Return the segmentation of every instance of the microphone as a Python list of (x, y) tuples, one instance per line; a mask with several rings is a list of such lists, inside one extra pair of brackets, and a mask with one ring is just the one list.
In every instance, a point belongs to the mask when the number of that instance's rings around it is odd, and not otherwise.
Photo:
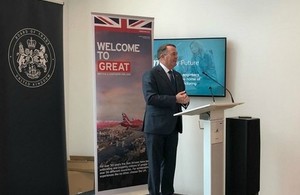
[(227, 91), (228, 91), (228, 92), (230, 95), (232, 103), (234, 103), (234, 101), (233, 97), (231, 93), (226, 87), (221, 84), (216, 80), (210, 76), (205, 72), (202, 72), (202, 74), (203, 74), (209, 78), (209, 79), (213, 81), (219, 85)]
[(215, 99), (212, 91), (212, 87), (210, 85), (209, 89), (211, 93), (213, 101), (214, 103), (215, 101)]

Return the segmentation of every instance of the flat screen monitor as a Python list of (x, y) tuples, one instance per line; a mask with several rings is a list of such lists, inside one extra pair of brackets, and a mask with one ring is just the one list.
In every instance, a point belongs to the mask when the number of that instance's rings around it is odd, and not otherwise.
[(178, 59), (177, 64), (174, 69), (181, 73), (183, 77), (185, 83), (186, 91), (189, 96), (198, 96), (207, 97), (211, 96), (220, 97), (226, 97), (226, 49), (227, 41), (226, 37), (216, 37), (214, 38), (187, 38), (165, 39), (154, 39), (153, 52), (153, 65), (155, 66), (159, 64), (157, 57), (157, 49), (163, 44), (171, 43), (175, 45), (177, 49), (178, 53)]

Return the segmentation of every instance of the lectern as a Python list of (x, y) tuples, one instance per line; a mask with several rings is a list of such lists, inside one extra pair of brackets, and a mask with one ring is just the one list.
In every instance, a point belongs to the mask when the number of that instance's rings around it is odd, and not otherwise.
[(174, 114), (174, 116), (185, 115), (193, 116), (198, 114), (199, 118), (199, 126), (201, 130), (204, 130), (204, 153), (204, 195), (224, 195), (224, 132), (224, 111), (227, 109), (232, 108), (243, 103), (213, 103), (188, 110), (178, 113)]

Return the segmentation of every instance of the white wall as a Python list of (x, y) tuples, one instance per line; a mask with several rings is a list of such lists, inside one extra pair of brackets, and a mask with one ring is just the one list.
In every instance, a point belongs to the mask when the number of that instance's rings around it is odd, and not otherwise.
[[(236, 102), (245, 102), (245, 104), (226, 112), (226, 117), (242, 115), (248, 115), (261, 118), (261, 195), (296, 195), (300, 193), (299, 179), (300, 175), (299, 161), (300, 157), (300, 122), (300, 92), (299, 88), (300, 78), (300, 14), (299, 10), (300, 2), (296, 0), (226, 0), (191, 0), (187, 1), (176, 0), (65, 0), (65, 7), (66, 20), (65, 25), (65, 65), (68, 147), (68, 155), (93, 155), (93, 76), (93, 41), (91, 12), (120, 14), (151, 17), (155, 17), (155, 38), (186, 37), (205, 37), (224, 36), (228, 37), (227, 70), (227, 85), (233, 94)], [(184, 117), (184, 134), (180, 136), (178, 156), (178, 164), (176, 176), (176, 190), (184, 194), (195, 195), (202, 194), (203, 187), (202, 172), (202, 133), (198, 130), (197, 118)], [(208, 103), (212, 99), (196, 97), (191, 99), (191, 108)], [(223, 97), (216, 101), (226, 101)]]

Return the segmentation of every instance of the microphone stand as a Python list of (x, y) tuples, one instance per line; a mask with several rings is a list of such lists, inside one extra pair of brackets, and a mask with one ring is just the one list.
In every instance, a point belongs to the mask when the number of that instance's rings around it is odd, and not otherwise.
[(211, 93), (213, 101), (214, 103), (215, 101), (215, 99), (212, 91), (212, 87), (210, 85), (209, 89)]
[(233, 97), (231, 93), (226, 87), (221, 84), (216, 80), (210, 76), (205, 72), (202, 72), (202, 74), (203, 74), (216, 83), (222, 87), (227, 91), (228, 91), (228, 92), (230, 95), (232, 103), (234, 103), (234, 101)]

